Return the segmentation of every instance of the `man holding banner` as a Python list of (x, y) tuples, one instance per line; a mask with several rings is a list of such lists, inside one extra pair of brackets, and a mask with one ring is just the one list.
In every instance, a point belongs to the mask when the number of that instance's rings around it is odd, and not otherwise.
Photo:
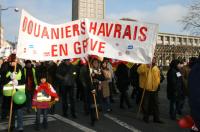
[(58, 67), (56, 75), (58, 79), (61, 83), (61, 87), (60, 87), (62, 99), (62, 105), (63, 115), (64, 117), (68, 117), (68, 105), (70, 102), (70, 109), (71, 115), (73, 118), (77, 118), (75, 112), (75, 105), (74, 92), (76, 76), (76, 71), (75, 66), (72, 65), (69, 59), (67, 59), (63, 61)]
[[(156, 65), (156, 59), (154, 56), (152, 63), (153, 64), (143, 64), (139, 66), (137, 71), (139, 75), (139, 84), (140, 86), (143, 90), (143, 94), (141, 99), (141, 103), (143, 108), (143, 112), (144, 116), (143, 115), (143, 119), (147, 124), (149, 121), (149, 117), (152, 113), (153, 114), (154, 122), (157, 123), (164, 123), (160, 120), (159, 113), (158, 100), (157, 91), (160, 84), (160, 71), (158, 67)], [(140, 106), (141, 108), (141, 105)]]

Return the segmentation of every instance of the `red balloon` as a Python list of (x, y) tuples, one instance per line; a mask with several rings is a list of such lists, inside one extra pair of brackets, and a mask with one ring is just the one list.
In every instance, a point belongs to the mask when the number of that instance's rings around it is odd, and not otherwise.
[(194, 124), (194, 122), (191, 116), (189, 115), (188, 115), (184, 117), (179, 120), (178, 119), (178, 123), (179, 127), (184, 128), (192, 128), (192, 127)]

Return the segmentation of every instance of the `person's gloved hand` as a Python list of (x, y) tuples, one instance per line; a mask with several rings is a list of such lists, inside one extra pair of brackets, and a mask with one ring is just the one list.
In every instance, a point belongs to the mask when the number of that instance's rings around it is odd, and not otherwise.
[(94, 90), (91, 91), (94, 95), (96, 92), (95, 88)]
[(14, 71), (13, 73), (11, 73), (10, 77), (13, 81), (16, 77), (16, 73)]
[(13, 85), (16, 86), (18, 85), (18, 80), (14, 79), (13, 81)]

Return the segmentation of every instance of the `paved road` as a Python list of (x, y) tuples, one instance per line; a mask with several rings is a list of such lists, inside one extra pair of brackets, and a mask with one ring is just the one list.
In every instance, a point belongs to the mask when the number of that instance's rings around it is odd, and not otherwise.
[[(171, 121), (168, 117), (168, 102), (166, 98), (166, 82), (163, 82), (165, 83), (161, 85), (161, 90), (159, 94), (160, 110), (161, 119), (166, 123), (162, 124), (156, 124), (151, 121), (148, 125), (142, 121), (142, 116), (141, 114), (139, 118), (136, 118), (137, 116), (138, 107), (135, 104), (135, 100), (131, 100), (132, 106), (134, 106), (130, 109), (126, 108), (127, 109), (119, 109), (119, 99), (118, 95), (115, 95), (115, 102), (116, 103), (112, 104), (113, 111), (109, 113), (100, 113), (100, 120), (96, 123), (94, 127), (90, 126), (90, 122), (89, 117), (84, 115), (83, 112), (82, 107), (82, 103), (78, 100), (76, 104), (77, 112), (78, 119), (74, 119), (70, 117), (69, 118), (65, 118), (61, 116), (61, 108), (60, 104), (57, 104), (56, 109), (56, 113), (58, 114), (50, 115), (49, 116), (49, 126), (48, 130), (41, 129), (40, 131), (43, 132), (63, 132), (67, 131), (74, 132), (79, 132), (83, 131), (92, 132), (98, 131), (96, 132), (130, 132), (132, 131), (137, 132), (141, 131), (142, 132), (188, 132), (188, 130), (186, 130), (180, 129), (175, 121)], [(24, 126), (25, 132), (34, 132), (34, 126), (33, 124), (35, 120), (35, 116), (33, 112), (32, 114), (28, 115), (25, 115), (24, 122), (25, 128)], [(0, 131), (4, 131), (7, 127), (7, 121), (0, 121)], [(189, 110), (187, 103), (184, 110), (185, 115), (186, 114), (187, 114)]]

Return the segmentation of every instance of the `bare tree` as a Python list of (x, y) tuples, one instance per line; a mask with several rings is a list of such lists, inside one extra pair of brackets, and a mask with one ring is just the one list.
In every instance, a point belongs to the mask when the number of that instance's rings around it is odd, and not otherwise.
[(191, 34), (196, 35), (200, 35), (200, 0), (197, 0), (193, 1), (189, 8), (189, 11), (187, 15), (185, 16), (180, 20), (183, 25), (183, 30), (189, 31)]

